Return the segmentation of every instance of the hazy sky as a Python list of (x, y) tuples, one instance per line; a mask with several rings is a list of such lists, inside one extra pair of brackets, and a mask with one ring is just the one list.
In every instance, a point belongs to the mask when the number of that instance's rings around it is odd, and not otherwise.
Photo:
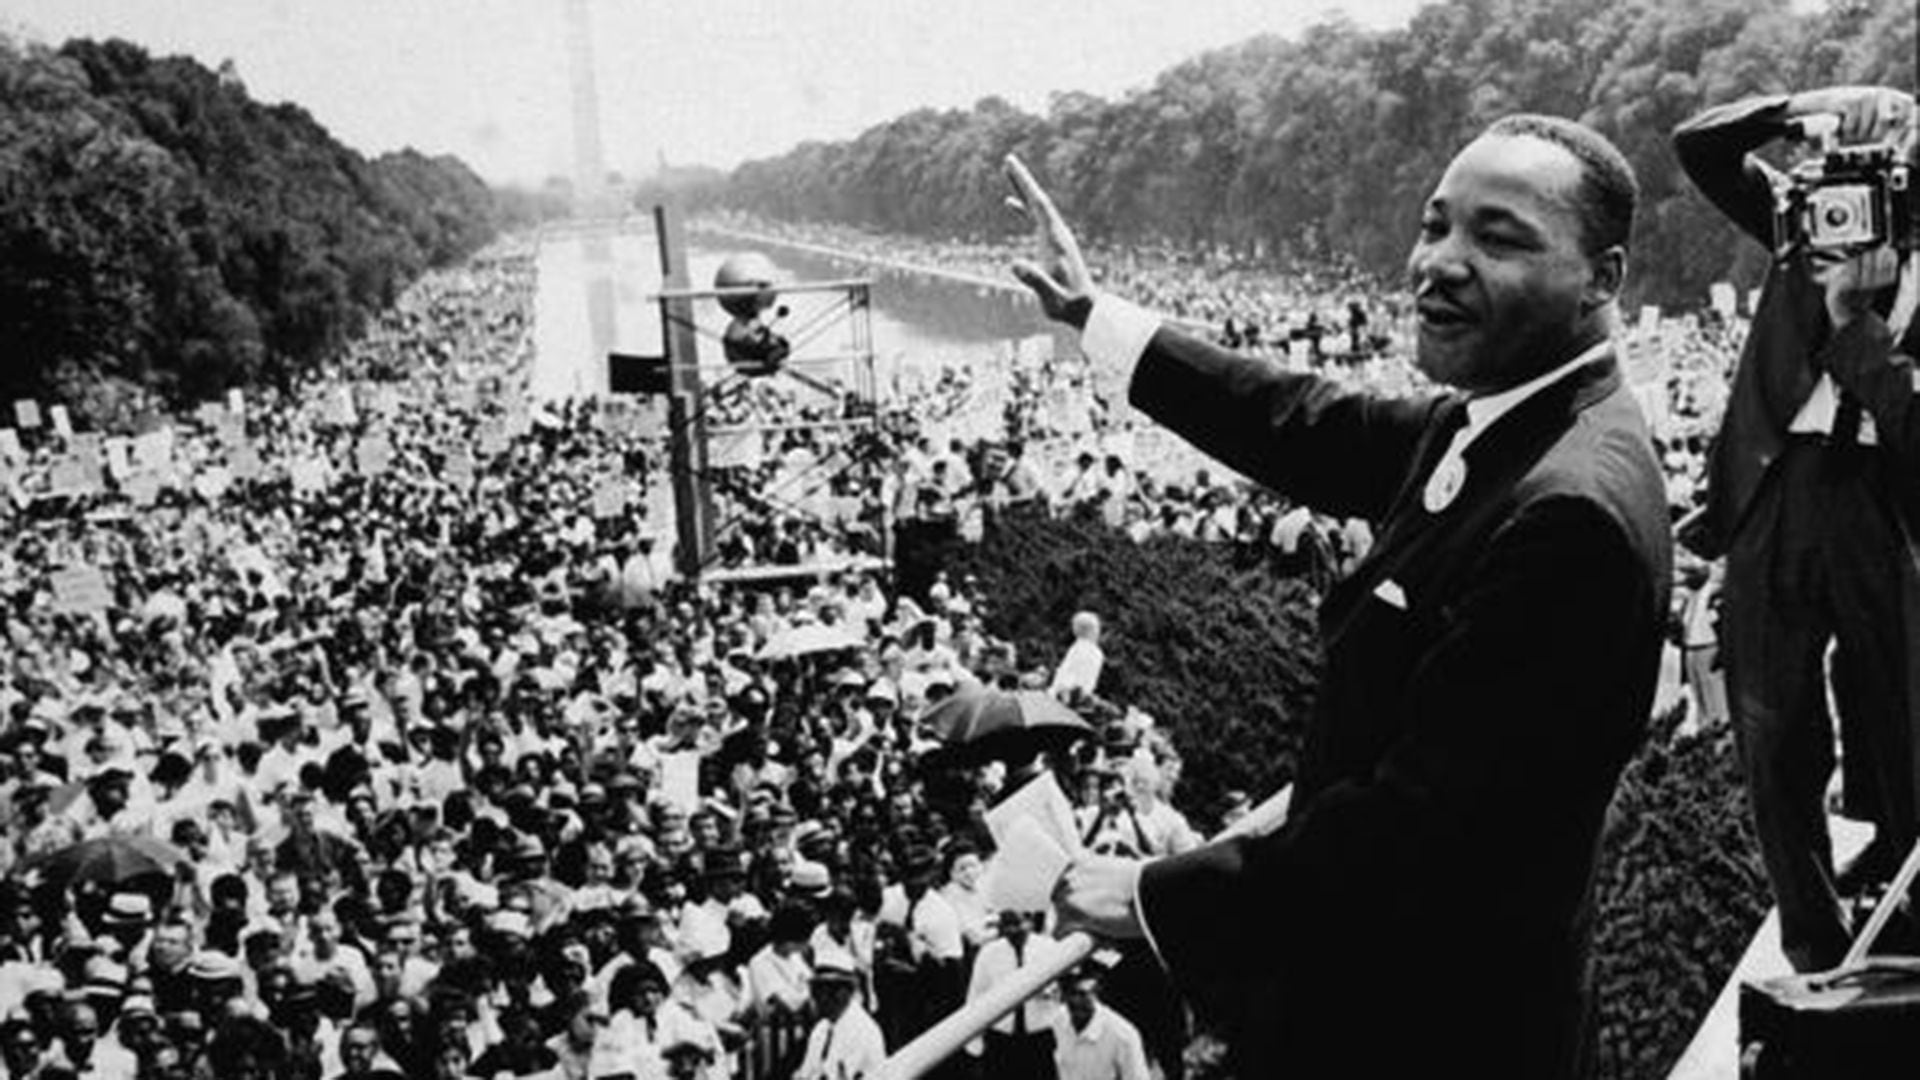
[[(589, 0), (607, 165), (631, 173), (649, 171), (662, 151), (670, 162), (723, 165), (779, 153), (805, 139), (841, 139), (916, 106), (963, 107), (994, 93), (1028, 109), (1043, 109), (1049, 92), (1080, 89), (1109, 97), (1148, 84), (1156, 73), (1196, 53), (1265, 32), (1293, 35), (1325, 13), (1341, 9), (1367, 28), (1404, 24), (1421, 0), (779, 0)], [(491, 181), (524, 181), (572, 171), (572, 133), (566, 45), (566, 0), (0, 0), (0, 23), (56, 44), (73, 36), (123, 37), (160, 54), (187, 53), (211, 67), (230, 57), (255, 98), (300, 103), (346, 143), (369, 155), (404, 146), (460, 155)]]

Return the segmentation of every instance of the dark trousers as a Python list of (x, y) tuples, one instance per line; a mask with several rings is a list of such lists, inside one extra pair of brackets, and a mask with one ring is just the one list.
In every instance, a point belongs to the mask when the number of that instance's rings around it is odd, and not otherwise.
[(1055, 1044), (1051, 1030), (1020, 1034), (1006, 1034), (996, 1031), (990, 1031), (985, 1035), (980, 1074), (986, 1080), (1056, 1080), (1057, 1069), (1054, 1057)]
[(1833, 446), (1813, 437), (1792, 439), (1773, 467), (1730, 549), (1723, 599), (1721, 633), (1732, 713), (1761, 851), (1781, 914), (1783, 949), (1796, 970), (1829, 968), (1843, 957), (1851, 934), (1835, 885), (1823, 796), (1835, 762), (1825, 657), (1830, 643), (1835, 646), (1831, 693), (1840, 715), (1846, 812), (1874, 823), (1880, 836), (1906, 851), (1915, 835), (1914, 759), (1907, 682), (1911, 662), (1903, 597), (1908, 559), (1883, 459), (1871, 449)]

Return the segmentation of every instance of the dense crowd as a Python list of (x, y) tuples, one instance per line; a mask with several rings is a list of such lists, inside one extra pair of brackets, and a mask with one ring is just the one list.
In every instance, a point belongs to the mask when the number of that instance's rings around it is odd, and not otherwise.
[[(1002, 773), (924, 767), (935, 741), (917, 717), (956, 688), (1056, 684), (1106, 723), (1092, 754), (1064, 761), (1091, 840), (1125, 846), (1192, 842), (1167, 799), (1178, 765), (1164, 736), (1089, 696), (1099, 677), (1098, 631), (1083, 624), (1058, 680), (982, 630), (991, 602), (970, 581), (938, 581), (922, 598), (895, 597), (853, 557), (879, 543), (859, 511), (834, 517), (776, 505), (767, 494), (804, 459), (846, 455), (849, 436), (797, 430), (774, 434), (715, 479), (721, 501), (742, 520), (725, 560), (778, 570), (761, 585), (682, 580), (661, 517), (661, 453), (638, 411), (527, 401), (532, 253), (509, 246), (418, 284), (351, 349), (336, 374), (278, 395), (252, 390), (143, 431), (101, 436), (33, 408), (5, 440), (0, 773), (0, 1036), (9, 1077), (44, 1080), (218, 1077), (516, 1076), (827, 1075), (901, 1043), (966, 996), (982, 946), (1031, 929), (983, 901), (981, 811)], [(793, 413), (773, 387), (752, 387), (708, 406), (733, 427)], [(856, 469), (838, 498), (872, 502)]]
[[(1006, 512), (1091, 513), (1142, 541), (1169, 535), (1260, 548), (1324, 583), (1367, 549), (1366, 523), (1328, 521), (1208, 468), (1178, 441), (1133, 423), (1113, 385), (1052, 348), (1015, 349), (1014, 361), (918, 372), (880, 409), (767, 380), (734, 384), (702, 405), (732, 445), (712, 466), (722, 529), (715, 570), (774, 567), (774, 574), (682, 578), (676, 565), (663, 451), (642, 408), (528, 401), (533, 252), (511, 243), (421, 282), (355, 344), (334, 373), (281, 394), (252, 390), (140, 432), (94, 435), (34, 408), (0, 439), (0, 616), (7, 642), (0, 686), (0, 1051), (14, 1080), (171, 1080), (192, 1076), (518, 1076), (815, 1075), (904, 1041), (994, 977), (1032, 922), (992, 911), (982, 887), (983, 809), (1007, 781), (1001, 771), (926, 768), (937, 740), (918, 719), (930, 704), (970, 686), (1051, 687), (1099, 722), (1088, 751), (1060, 761), (1089, 844), (1150, 855), (1199, 841), (1170, 802), (1180, 759), (1152, 721), (1099, 701), (1099, 621), (1078, 617), (1057, 671), (990, 637), (992, 601), (973, 581), (939, 579), (923, 596), (895, 596), (873, 571), (899, 519), (950, 519), (964, 536)], [(1218, 324), (1222, 339), (1385, 390), (1418, 385), (1393, 333), (1392, 305), (1331, 285), (1133, 252), (1104, 262), (1107, 279), (1139, 299)], [(1625, 347), (1669, 466), (1676, 518), (1690, 506), (1742, 323), (1718, 311), (1700, 319), (1642, 319)], [(1279, 356), (1281, 309), (1340, 311), (1349, 299), (1380, 317)], [(1178, 1075), (1184, 1034), (1146, 990), (1132, 1013), (1162, 1074)], [(998, 272), (1007, 252), (993, 245), (888, 252), (939, 269)], [(1710, 657), (1709, 589), (1694, 588), (1675, 644)], [(1044, 999), (1020, 1025), (1080, 1024), (1092, 985), (1070, 979), (1065, 1008)], [(861, 246), (836, 229), (807, 241)]]

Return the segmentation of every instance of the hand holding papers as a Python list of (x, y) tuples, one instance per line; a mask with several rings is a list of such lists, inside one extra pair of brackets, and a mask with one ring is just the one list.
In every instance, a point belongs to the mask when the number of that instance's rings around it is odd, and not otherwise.
[(986, 813), (986, 823), (998, 850), (987, 868), (982, 885), (989, 904), (997, 910), (1044, 912), (1050, 908), (1052, 891), (1069, 864), (1082, 852), (1070, 804), (1051, 773), (1042, 773)]

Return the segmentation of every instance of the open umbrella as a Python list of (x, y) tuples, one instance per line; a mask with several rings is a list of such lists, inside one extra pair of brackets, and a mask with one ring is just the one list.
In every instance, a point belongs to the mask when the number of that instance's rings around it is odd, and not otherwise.
[(758, 653), (760, 659), (784, 659), (857, 648), (864, 644), (864, 638), (857, 630), (846, 624), (807, 623), (773, 634)]
[(93, 885), (106, 892), (127, 889), (170, 885), (177, 867), (188, 861), (183, 853), (168, 843), (142, 836), (108, 836), (84, 841), (49, 853), (30, 862), (29, 868), (37, 871), (44, 883), (62, 890), (78, 885)]
[(929, 707), (920, 718), (944, 744), (924, 759), (933, 767), (973, 766), (998, 759), (1012, 765), (1023, 764), (1042, 751), (1062, 751), (1093, 732), (1090, 726), (1073, 710), (1044, 691), (1008, 691), (968, 685)]

